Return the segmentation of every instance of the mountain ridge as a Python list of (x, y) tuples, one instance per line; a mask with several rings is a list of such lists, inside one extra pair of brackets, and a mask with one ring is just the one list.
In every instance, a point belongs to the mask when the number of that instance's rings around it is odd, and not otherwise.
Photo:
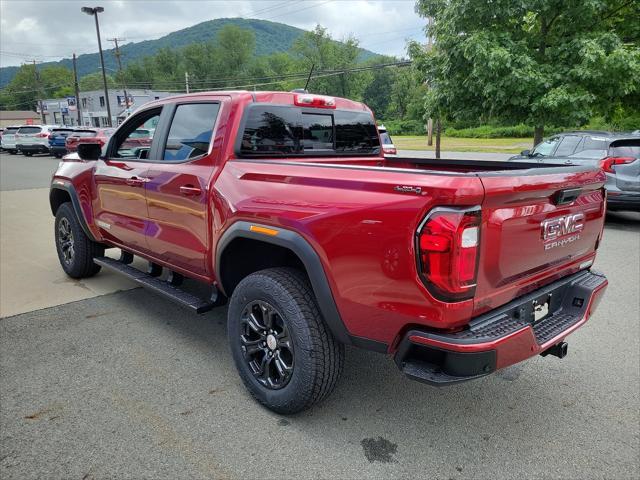
[[(122, 57), (123, 66), (154, 54), (162, 48), (181, 48), (194, 43), (203, 43), (215, 41), (218, 32), (226, 25), (233, 25), (253, 31), (256, 38), (255, 56), (262, 56), (277, 52), (287, 52), (293, 44), (306, 30), (281, 23), (266, 20), (235, 18), (220, 18), (203, 22), (165, 35), (157, 39), (126, 43), (120, 46)], [(99, 52), (87, 54), (77, 56), (78, 77), (99, 71), (100, 67)], [(13, 78), (20, 67), (14, 66), (0, 68), (0, 88), (5, 87)], [(114, 53), (116, 49), (103, 49), (106, 69), (117, 69), (117, 61)], [(39, 68), (51, 66), (61, 66), (72, 69), (72, 61), (69, 57), (56, 61), (39, 63)], [(379, 55), (361, 48), (361, 60)]]

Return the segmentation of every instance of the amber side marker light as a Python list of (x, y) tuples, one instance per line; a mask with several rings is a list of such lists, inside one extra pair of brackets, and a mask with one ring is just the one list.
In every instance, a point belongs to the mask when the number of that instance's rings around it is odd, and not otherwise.
[(271, 236), (275, 236), (278, 235), (279, 231), (275, 229), (268, 228), (254, 225), (251, 225), (249, 229), (250, 231), (267, 235)]

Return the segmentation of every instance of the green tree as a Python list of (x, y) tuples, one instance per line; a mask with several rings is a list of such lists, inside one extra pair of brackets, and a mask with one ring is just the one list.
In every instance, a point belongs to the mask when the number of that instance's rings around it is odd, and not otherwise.
[[(357, 40), (352, 37), (347, 38), (340, 42), (333, 40), (326, 29), (318, 25), (313, 31), (306, 32), (296, 40), (292, 48), (292, 52), (301, 71), (310, 70), (313, 65), (316, 71), (335, 71), (348, 70), (356, 65), (360, 51)], [(362, 86), (357, 77), (349, 73), (343, 73), (330, 76), (315, 78), (311, 81), (311, 87), (314, 92), (331, 95), (335, 95), (357, 99), (361, 94)]]
[[(82, 92), (98, 90), (103, 90), (104, 88), (103, 80), (101, 72), (96, 72), (84, 76), (79, 79), (79, 88)], [(113, 77), (107, 74), (106, 76), (107, 84), (108, 88), (116, 88), (117, 86), (115, 81)]]
[(422, 16), (434, 18), (434, 23), (429, 32), (434, 39), (434, 47), (428, 51), (417, 43), (410, 44), (410, 52), (429, 87), (426, 97), (426, 113), (435, 118), (462, 120), (492, 118), (515, 123), (523, 122), (535, 127), (535, 143), (542, 139), (545, 125), (582, 125), (597, 112), (609, 117), (640, 88), (640, 51), (638, 47), (638, 27), (629, 27), (620, 18), (622, 14), (638, 10), (638, 3), (627, 0), (536, 0), (476, 2), (469, 0), (417, 0), (417, 10)]
[(14, 78), (0, 93), (0, 108), (8, 110), (31, 110), (35, 109), (39, 100), (50, 98), (58, 98), (73, 94), (73, 79), (71, 70), (62, 67), (52, 66), (41, 69), (31, 64), (21, 66)]

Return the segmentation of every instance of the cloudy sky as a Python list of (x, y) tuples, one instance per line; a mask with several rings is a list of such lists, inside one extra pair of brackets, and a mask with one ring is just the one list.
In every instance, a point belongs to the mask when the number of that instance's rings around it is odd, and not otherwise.
[(70, 57), (73, 52), (79, 54), (97, 52), (94, 22), (79, 10), (81, 6), (103, 5), (105, 12), (99, 17), (104, 48), (111, 48), (112, 44), (105, 39), (116, 36), (127, 39), (126, 43), (158, 38), (168, 33), (211, 19), (227, 17), (256, 18), (285, 23), (304, 29), (311, 29), (318, 23), (328, 28), (336, 39), (352, 34), (361, 41), (361, 46), (379, 53), (399, 55), (404, 54), (406, 39), (424, 39), (422, 31), (425, 21), (414, 12), (414, 0), (219, 0), (95, 0), (91, 1), (19, 0), (0, 0), (0, 66), (19, 65), (27, 60), (52, 61)]

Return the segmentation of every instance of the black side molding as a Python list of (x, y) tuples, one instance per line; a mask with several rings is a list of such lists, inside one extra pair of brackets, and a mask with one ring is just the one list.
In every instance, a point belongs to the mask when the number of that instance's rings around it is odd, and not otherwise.
[(50, 187), (50, 205), (52, 213), (55, 217), (56, 212), (54, 205), (54, 198), (56, 189), (66, 192), (69, 196), (76, 216), (84, 232), (91, 241), (98, 242), (89, 228), (86, 222), (75, 187), (70, 182), (61, 182), (58, 180), (54, 180)]
[(238, 221), (227, 229), (218, 242), (216, 254), (216, 278), (221, 279), (221, 259), (226, 247), (236, 238), (246, 238), (274, 244), (288, 249), (295, 253), (305, 266), (309, 278), (320, 309), (325, 321), (335, 338), (341, 343), (358, 346), (377, 351), (387, 351), (387, 345), (382, 343), (358, 338), (350, 335), (340, 315), (319, 256), (311, 246), (301, 235), (296, 232), (277, 227), (278, 234), (273, 236), (266, 235), (251, 230), (251, 225), (273, 229), (272, 225), (264, 225), (242, 221)]

